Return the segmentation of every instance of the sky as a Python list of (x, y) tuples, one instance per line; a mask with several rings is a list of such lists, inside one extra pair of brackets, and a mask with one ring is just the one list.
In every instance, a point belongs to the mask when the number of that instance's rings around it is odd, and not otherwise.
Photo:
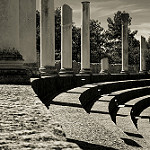
[[(141, 35), (145, 37), (147, 39), (150, 35), (150, 0), (88, 0), (90, 3), (90, 18), (93, 19), (99, 20), (100, 23), (101, 21), (101, 25), (106, 31), (108, 23), (107, 22), (107, 18), (109, 17), (113, 18), (115, 12), (116, 13), (118, 11), (125, 11), (129, 13), (132, 18), (131, 25), (130, 27), (131, 31), (136, 30), (138, 30), (138, 35), (137, 33), (136, 38), (140, 40)], [(55, 8), (62, 6), (64, 4), (68, 4), (73, 10), (73, 21), (75, 24), (75, 25), (80, 27), (81, 25), (81, 2), (84, 0), (54, 0), (55, 2)], [(37, 0), (37, 9), (39, 9), (39, 0)]]

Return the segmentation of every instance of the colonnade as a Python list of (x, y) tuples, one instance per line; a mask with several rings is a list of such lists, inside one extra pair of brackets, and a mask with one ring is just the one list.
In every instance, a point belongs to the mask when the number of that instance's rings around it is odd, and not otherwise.
[[(20, 51), (24, 59), (24, 63), (32, 63), (36, 62), (36, 0), (4, 0), (0, 2), (0, 9), (1, 13), (0, 18), (0, 34), (3, 36), (0, 36), (0, 49), (10, 49), (14, 48)], [(40, 24), (40, 67), (39, 69), (42, 76), (54, 76), (58, 74), (55, 67), (55, 27), (54, 0), (40, 0), (40, 17), (41, 15)], [(62, 75), (73, 75), (72, 66), (72, 8), (66, 4), (61, 7), (61, 68), (59, 74)], [(81, 14), (81, 67), (80, 74), (91, 75), (90, 64), (90, 31), (89, 27), (90, 23), (90, 2), (85, 1), (80, 4), (82, 5)], [(123, 14), (122, 17), (122, 68), (121, 73), (128, 74), (128, 18), (129, 18), (128, 14)], [(146, 46), (146, 42), (144, 37), (141, 37), (140, 56), (140, 73), (146, 72), (145, 54)], [(102, 69), (100, 73), (105, 74), (109, 74), (109, 65), (108, 60), (109, 59), (105, 58), (101, 60)]]
[[(54, 0), (46, 0), (42, 2), (41, 3), (41, 7), (43, 11), (41, 11), (41, 16), (43, 16), (46, 11), (46, 10), (49, 12), (47, 12), (50, 16), (46, 18), (46, 17), (40, 20), (42, 20), (41, 25), (45, 25), (42, 23), (46, 22), (45, 26), (41, 28), (41, 34), (43, 34), (43, 37), (41, 38), (41, 59), (41, 68), (46, 68), (48, 65), (51, 69), (55, 67), (54, 61), (55, 59), (54, 52), (55, 54), (54, 43), (54, 19), (50, 19), (54, 14), (54, 4), (53, 7), (54, 2)], [(72, 9), (66, 4), (61, 7), (61, 71), (60, 69), (59, 75), (73, 75), (72, 66)], [(89, 27), (90, 23), (90, 2), (86, 1), (85, 1), (80, 4), (82, 4), (81, 17), (81, 69), (79, 73), (80, 74), (90, 75), (91, 74), (90, 65), (90, 31)], [(121, 16), (122, 20), (122, 68), (121, 73), (124, 74), (128, 74), (128, 25), (128, 21), (129, 15), (125, 13)], [(140, 73), (145, 73), (146, 70), (145, 65), (145, 42), (142, 36), (141, 38), (140, 59)], [(101, 74), (108, 74), (109, 72), (109, 67), (108, 58), (105, 58), (101, 60)], [(52, 39), (47, 41), (49, 41), (53, 42), (53, 45), (51, 42), (51, 46), (50, 47), (50, 42), (45, 42), (43, 41), (47, 39), (42, 38), (44, 37), (48, 39), (47, 36)], [(48, 26), (48, 22), (51, 22), (51, 27), (46, 30), (44, 29)], [(49, 8), (51, 7), (53, 8), (49, 9), (48, 10), (47, 8), (49, 3)], [(44, 44), (45, 48), (42, 46)], [(48, 55), (50, 56), (45, 56)], [(50, 72), (53, 73), (55, 72)]]
[[(54, 19), (51, 19), (54, 14), (54, 0), (43, 0), (45, 1), (41, 1), (40, 6), (42, 11), (41, 12), (41, 41), (41, 52), (40, 54), (41, 58), (40, 67), (41, 73), (47, 75), (47, 72), (53, 75), (54, 71), (50, 72), (47, 68), (55, 69), (55, 57), (54, 52), (55, 54), (54, 43), (54, 37), (55, 39), (54, 32)], [(66, 4), (61, 7), (61, 69), (59, 73), (61, 75), (73, 75), (72, 66), (72, 9)], [(82, 13), (81, 17), (82, 22), (81, 29), (82, 34), (81, 35), (81, 67), (80, 74), (91, 74), (90, 67), (90, 31), (89, 27), (90, 23), (90, 2), (84, 1), (86, 2), (82, 2)], [(47, 17), (44, 16), (48, 15), (47, 16)]]

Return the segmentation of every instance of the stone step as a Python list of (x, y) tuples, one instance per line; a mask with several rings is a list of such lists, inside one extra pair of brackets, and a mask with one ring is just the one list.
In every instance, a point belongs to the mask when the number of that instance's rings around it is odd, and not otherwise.
[(143, 99), (140, 101), (136, 103), (135, 102), (135, 106), (134, 104), (131, 111), (131, 118), (136, 127), (137, 127), (137, 123), (139, 118), (140, 118), (140, 113), (141, 115), (142, 111), (149, 107), (150, 107), (150, 96), (148, 96), (148, 97)]
[[(57, 96), (54, 100), (54, 104), (51, 104), (50, 108), (50, 112), (52, 116), (51, 120), (53, 121), (53, 120), (57, 121), (61, 123), (68, 139), (73, 139), (76, 143), (77, 141), (81, 142), (79, 143), (84, 142), (87, 150), (89, 145), (90, 147), (91, 145), (93, 149), (102, 149), (104, 145), (105, 146), (107, 145), (108, 149), (110, 148), (120, 149), (124, 149), (128, 150), (133, 149), (133, 150), (137, 148), (134, 147), (125, 143), (125, 142), (128, 138), (128, 136), (120, 129), (113, 123), (110, 117), (108, 108), (109, 102), (109, 96), (107, 100), (102, 98), (97, 101), (96, 102), (92, 108), (90, 114), (86, 113), (78, 104), (79, 104), (80, 91), (82, 91), (84, 87), (79, 87), (73, 89), (66, 92), (64, 92)], [(140, 146), (139, 149), (143, 149)], [(73, 104), (77, 104), (76, 106)]]
[(149, 144), (150, 138), (150, 96), (138, 102), (133, 106), (132, 111), (132, 119), (136, 125), (138, 129), (139, 133), (141, 133), (146, 140), (149, 145), (149, 146), (150, 149), (150, 144)]
[[(141, 133), (149, 145), (149, 150), (150, 148), (150, 107), (149, 107), (143, 111), (140, 115), (141, 118), (143, 115), (143, 118), (139, 119), (138, 122), (138, 129), (139, 133)], [(147, 117), (149, 118), (146, 118)]]
[[(145, 138), (143, 138), (143, 135), (139, 133), (137, 129), (133, 123), (131, 119), (130, 113), (132, 108), (132, 104), (133, 105), (138, 102), (149, 96), (150, 96), (150, 95), (148, 95), (134, 99), (130, 100), (129, 102), (125, 103), (125, 107), (120, 108), (117, 114), (116, 120), (117, 126), (121, 128), (125, 133), (131, 137), (132, 137), (133, 140), (140, 145), (145, 148), (147, 148), (146, 144), (147, 146), (147, 144), (145, 140)], [(126, 115), (126, 117), (122, 117), (121, 115)]]
[(141, 87), (128, 89), (116, 91), (109, 94), (110, 96), (114, 96), (116, 98), (113, 98), (110, 102), (109, 107), (109, 111), (113, 121), (116, 122), (116, 115), (119, 109), (119, 107), (123, 107), (124, 104), (132, 99), (147, 95), (148, 94), (149, 94), (150, 87), (148, 86), (144, 86), (146, 87)]
[[(129, 93), (129, 89), (133, 88), (142, 87), (150, 85), (150, 79), (141, 79), (139, 80), (132, 80), (116, 81), (106, 82), (96, 83), (85, 85), (87, 89), (83, 92), (79, 98), (80, 101), (84, 109), (89, 113), (92, 107), (95, 102), (101, 95), (108, 94), (112, 92), (112, 94), (116, 94), (121, 91), (118, 90), (127, 90)], [(119, 92), (116, 92), (117, 91)]]

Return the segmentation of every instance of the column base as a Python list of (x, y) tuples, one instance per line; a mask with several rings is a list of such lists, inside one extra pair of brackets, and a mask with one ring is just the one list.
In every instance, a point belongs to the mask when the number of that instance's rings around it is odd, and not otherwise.
[(127, 71), (123, 70), (119, 73), (126, 75), (129, 75), (129, 72)]
[(144, 75), (149, 73), (145, 70), (142, 71), (139, 71), (139, 74), (144, 74)]
[(60, 69), (59, 75), (62, 76), (73, 76), (74, 74), (73, 70), (68, 68), (62, 68), (64, 69)]
[(81, 69), (79, 73), (79, 74), (84, 75), (88, 75), (89, 77), (92, 73), (90, 69)]
[(110, 75), (109, 71), (107, 70), (103, 70), (99, 72), (101, 73), (99, 74), (106, 75)]
[(51, 66), (47, 66), (39, 68), (40, 73), (41, 77), (49, 77), (58, 76), (57, 69), (55, 67)]

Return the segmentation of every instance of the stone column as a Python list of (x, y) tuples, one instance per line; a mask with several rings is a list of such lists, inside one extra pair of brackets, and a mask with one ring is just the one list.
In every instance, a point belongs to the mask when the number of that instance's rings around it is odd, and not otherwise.
[(41, 0), (40, 3), (40, 17), (41, 15), (40, 24), (40, 69), (41, 75), (46, 76), (51, 76), (56, 75), (55, 62), (55, 29), (54, 12), (54, 0)]
[(0, 49), (11, 49), (16, 48), (14, 49), (19, 50), (19, 0), (0, 0)]
[(36, 63), (36, 0), (19, 0), (19, 33), (20, 39), (19, 37), (20, 43), (20, 49), (19, 47), (21, 54), (22, 54), (24, 59), (24, 63)]
[(125, 13), (126, 14), (122, 14), (121, 19), (122, 17), (122, 69), (121, 73), (126, 74), (128, 74), (128, 23), (129, 15)]
[(66, 4), (61, 7), (61, 69), (59, 73), (61, 75), (73, 75), (72, 66), (72, 9)]
[(147, 73), (146, 68), (146, 61), (145, 52), (147, 47), (146, 43), (146, 39), (142, 36), (141, 35), (140, 49), (140, 72), (138, 72), (143, 74)]
[(90, 23), (90, 2), (84, 1), (86, 2), (82, 2), (82, 13), (81, 18), (82, 16), (81, 21), (82, 22), (81, 29), (81, 67), (80, 74), (91, 74), (90, 65), (90, 31), (89, 27)]
[(101, 69), (100, 74), (109, 74), (109, 66), (108, 57), (105, 57), (101, 59)]

